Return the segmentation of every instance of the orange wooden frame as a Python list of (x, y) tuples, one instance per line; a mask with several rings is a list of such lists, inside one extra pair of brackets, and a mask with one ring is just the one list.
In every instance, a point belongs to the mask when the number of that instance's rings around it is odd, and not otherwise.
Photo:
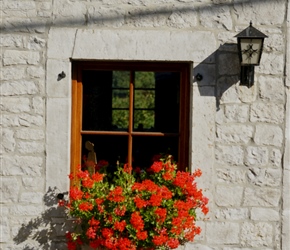
[(190, 63), (149, 62), (105, 61), (74, 61), (72, 64), (72, 111), (71, 134), (71, 173), (75, 175), (78, 165), (81, 164), (81, 155), (82, 135), (88, 134), (117, 135), (128, 135), (128, 163), (132, 163), (132, 136), (174, 136), (174, 134), (157, 132), (133, 132), (133, 116), (132, 112), (133, 108), (133, 96), (129, 97), (130, 101), (129, 116), (129, 127), (128, 131), (82, 131), (82, 100), (83, 96), (82, 75), (82, 70), (126, 70), (131, 71), (130, 84), (130, 89), (133, 88), (134, 71), (155, 71), (153, 72), (163, 71), (180, 72), (180, 95), (179, 140), (178, 149), (179, 147), (179, 168), (184, 170), (188, 166), (189, 160), (189, 118), (190, 88)]

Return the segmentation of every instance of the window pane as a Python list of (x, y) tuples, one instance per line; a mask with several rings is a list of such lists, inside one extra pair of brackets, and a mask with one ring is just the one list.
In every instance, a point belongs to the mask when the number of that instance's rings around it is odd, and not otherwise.
[(82, 135), (82, 156), (87, 157), (92, 151), (87, 148), (86, 142), (93, 144), (93, 149), (96, 156), (97, 162), (99, 162), (102, 160), (108, 161), (110, 165), (109, 172), (115, 171), (116, 163), (118, 159), (120, 162), (125, 163), (127, 160), (128, 150), (127, 152), (128, 146), (128, 140), (127, 136), (113, 136), (93, 135)]
[(112, 89), (112, 108), (124, 108), (128, 109), (129, 107), (129, 90)]
[(133, 138), (133, 166), (136, 167), (149, 167), (152, 163), (152, 159), (154, 155), (157, 155), (161, 153), (168, 153), (172, 155), (177, 162), (178, 160), (178, 138), (176, 137), (142, 137), (144, 136), (137, 137), (137, 136)]
[(156, 131), (175, 133), (179, 133), (179, 120), (180, 102), (179, 97), (180, 77), (179, 73), (173, 72), (159, 72), (155, 74), (156, 81), (155, 102), (155, 127)]
[(154, 131), (154, 121), (155, 113), (154, 111), (146, 110), (135, 110), (134, 113), (134, 130), (138, 131), (142, 131), (147, 130)]
[(112, 79), (112, 71), (89, 71), (83, 71), (82, 78), (83, 76), (83, 111), (82, 109), (83, 117), (83, 125), (82, 123), (83, 130), (112, 130), (112, 95), (111, 91)]
[(113, 71), (113, 75), (112, 88), (129, 88), (130, 80), (130, 72), (128, 71)]
[(155, 76), (154, 72), (135, 72), (135, 88), (155, 88)]
[(129, 125), (129, 111), (127, 110), (112, 110), (112, 130), (127, 130)]
[(155, 90), (135, 90), (134, 95), (134, 107), (136, 108), (149, 109), (153, 109), (155, 106)]

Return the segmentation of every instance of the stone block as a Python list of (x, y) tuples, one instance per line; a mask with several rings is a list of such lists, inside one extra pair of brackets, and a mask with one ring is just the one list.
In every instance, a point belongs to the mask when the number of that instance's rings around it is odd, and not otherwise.
[(243, 206), (247, 206), (266, 207), (278, 207), (281, 196), (281, 190), (276, 188), (260, 187), (256, 187), (254, 188), (247, 188), (245, 189)]
[(243, 221), (249, 219), (249, 213), (248, 208), (222, 208), (220, 209), (216, 208), (215, 211), (215, 218), (219, 220), (236, 221)]
[(239, 77), (237, 76), (223, 76), (217, 79), (217, 99), (220, 104), (227, 104), (232, 103), (230, 104), (240, 103), (237, 86), (236, 85), (239, 81)]
[[(48, 97), (57, 97), (70, 98), (71, 94), (71, 63), (67, 61), (62, 61), (53, 59), (49, 59), (48, 58), (47, 63), (46, 67), (48, 73), (49, 71), (50, 73), (46, 75), (46, 92)], [(59, 79), (58, 75), (63, 71), (66, 75), (66, 77), (62, 79)]]
[(29, 51), (8, 50), (7, 50), (4, 52), (3, 62), (4, 66), (15, 65), (36, 65), (40, 63), (40, 56), (39, 52)]
[(3, 151), (8, 152), (14, 152), (16, 145), (16, 143), (14, 135), (14, 131), (10, 129), (9, 129), (4, 128), (0, 130), (1, 131), (1, 135), (0, 139), (1, 143), (0, 147)]
[(268, 164), (268, 157), (269, 159), (268, 148), (266, 147), (256, 147), (250, 146), (246, 148), (245, 165), (250, 166), (264, 166)]
[(222, 5), (218, 8), (205, 8), (200, 10), (200, 22), (202, 26), (207, 28), (214, 29), (218, 29), (220, 30), (225, 29), (229, 31), (232, 30), (233, 25), (231, 15), (230, 7), (226, 5)]
[(1, 175), (6, 176), (25, 176), (23, 175), (36, 177), (37, 176), (41, 176), (43, 171), (42, 165), (43, 163), (43, 159), (42, 157), (30, 156), (20, 156), (14, 155), (16, 156), (12, 157), (8, 155), (4, 155), (2, 159), (1, 158), (2, 164), (3, 164), (1, 169), (0, 170)]
[(263, 222), (255, 223), (245, 222), (242, 224), (241, 231), (241, 245), (244, 246), (261, 248), (262, 247), (271, 247), (273, 242), (273, 226), (269, 223)]
[(7, 114), (8, 115), (4, 114), (1, 114), (1, 118), (0, 123), (3, 128), (12, 127), (16, 127), (20, 126), (19, 122), (19, 118), (18, 115), (12, 114), (13, 115)]
[[(189, 32), (187, 31), (149, 30), (78, 30), (77, 34), (72, 59), (79, 59), (83, 58), (92, 59), (132, 60), (144, 60), (187, 61), (193, 61), (196, 63), (202, 62), (212, 54), (216, 47), (216, 41), (213, 33), (206, 31), (199, 31)], [(198, 50), (194, 49), (198, 47)]]
[(45, 102), (43, 98), (39, 96), (32, 98), (32, 110), (33, 110), (35, 114), (42, 115), (44, 115)]
[[(1, 67), (2, 74), (1, 79), (1, 80), (5, 81), (4, 80), (8, 81), (11, 80), (19, 80), (23, 78), (25, 78), (26, 74), (25, 72), (25, 68), (21, 66), (20, 67), (16, 66), (10, 66), (6, 67)], [(2, 93), (1, 94), (2, 96)]]
[(37, 176), (31, 177), (23, 176), (22, 179), (22, 185), (25, 190), (36, 191), (43, 190), (44, 184), (44, 179), (41, 177), (35, 177)]
[[(284, 50), (285, 42), (285, 38), (283, 34), (276, 34), (270, 31), (265, 31), (266, 32), (265, 34), (271, 34), (265, 39), (264, 44), (263, 51), (271, 53), (278, 51), (279, 52), (283, 52)], [(263, 32), (264, 34), (264, 30)]]
[(257, 84), (255, 84), (249, 88), (248, 86), (239, 85), (237, 88), (238, 92), (239, 100), (243, 103), (250, 103), (248, 104), (255, 102), (257, 98)]
[(23, 203), (32, 204), (41, 204), (43, 201), (43, 193), (39, 192), (22, 192), (20, 195), (19, 202), (25, 204)]
[(44, 117), (39, 115), (22, 114), (18, 116), (18, 120), (20, 125), (25, 127), (29, 127), (33, 125), (39, 126), (39, 127), (43, 125), (44, 123)]
[[(139, 16), (136, 13), (137, 18), (134, 18), (136, 12), (139, 10), (135, 8), (128, 13), (125, 8), (117, 5), (112, 8), (112, 6), (97, 6), (89, 6), (87, 10), (88, 16), (87, 20), (88, 24), (100, 27), (111, 27), (118, 28), (122, 26), (126, 23), (131, 26), (151, 26), (152, 22), (158, 24), (158, 20), (162, 19), (158, 16), (155, 16), (150, 19), (143, 16)], [(164, 19), (163, 24), (167, 20), (163, 18)]]
[(247, 175), (249, 182), (257, 186), (262, 186), (277, 187), (281, 186), (282, 176), (281, 170), (279, 169), (273, 169), (269, 168), (265, 169), (257, 168), (250, 168)]
[(22, 154), (33, 154), (44, 153), (44, 142), (28, 141), (19, 141), (17, 144), (17, 150)]
[(216, 185), (216, 191), (214, 196), (215, 198), (215, 203), (219, 206), (232, 207), (236, 206), (240, 206), (242, 202), (243, 194), (243, 187), (239, 186), (231, 186), (227, 185), (227, 186), (218, 185), (217, 187)]
[(251, 105), (250, 114), (250, 121), (253, 122), (259, 122), (272, 123), (279, 124), (283, 123), (284, 119), (284, 105), (282, 104), (268, 103), (254, 103)]
[(31, 51), (32, 50), (36, 51), (40, 51), (43, 50), (43, 49), (46, 45), (46, 40), (37, 36), (30, 36), (25, 47)]
[[(2, 217), (0, 221), (0, 241), (1, 245), (5, 242), (9, 242), (10, 240), (10, 227), (8, 218), (6, 217), (0, 216)], [(1, 211), (2, 213), (2, 208)]]
[(16, 204), (11, 208), (10, 212), (11, 216), (31, 216), (40, 215), (43, 211), (43, 207), (41, 205), (37, 205), (33, 204), (34, 205), (28, 205)]
[(226, 105), (225, 108), (224, 114), (225, 118), (225, 122), (229, 123), (233, 122), (234, 123), (244, 123), (249, 121), (249, 105), (244, 104), (238, 105), (232, 104), (234, 105)]
[(259, 91), (259, 95), (262, 100), (267, 101), (271, 103), (284, 103), (285, 99), (285, 95), (284, 82), (282, 78), (278, 77), (260, 76), (259, 79), (260, 88)]
[(222, 244), (220, 245), (229, 244), (238, 244), (239, 242), (239, 234), (240, 228), (239, 223), (229, 222), (210, 222), (206, 224), (206, 239), (209, 244), (216, 244), (214, 245)]
[(187, 7), (184, 11), (184, 5), (179, 7), (181, 8), (177, 11), (171, 12), (170, 7), (168, 6), (164, 8), (167, 8), (171, 14), (168, 18), (167, 14), (159, 15), (153, 19), (157, 19), (153, 24), (153, 26), (164, 26), (164, 22), (168, 27), (178, 28), (182, 29), (186, 27), (188, 28), (192, 27), (196, 27), (198, 24), (198, 17), (197, 15), (193, 15), (192, 13), (197, 11), (197, 8), (192, 5), (187, 5)]
[(30, 105), (30, 100), (29, 98), (19, 97), (2, 97), (0, 100), (0, 109), (2, 112), (15, 113), (28, 112), (31, 110)]
[(281, 167), (282, 155), (281, 151), (279, 149), (273, 148), (274, 149), (270, 150), (270, 164), (274, 167), (279, 168), (277, 167)]
[(282, 76), (284, 71), (284, 55), (283, 53), (279, 53), (275, 52), (277, 53), (263, 53), (262, 58), (261, 56), (261, 61), (259, 66), (255, 68), (255, 72), (267, 75), (268, 75), (270, 71), (272, 75), (277, 75)]
[(0, 203), (10, 203), (17, 202), (20, 188), (19, 182), (17, 178), (13, 177), (1, 177), (1, 181), (0, 192), (1, 193), (0, 198), (1, 199)]
[(1, 89), (1, 95), (3, 96), (22, 95), (29, 95), (38, 93), (38, 90), (36, 85), (33, 81), (21, 80), (20, 81), (4, 82), (0, 85)]
[(283, 133), (282, 129), (278, 126), (277, 125), (259, 124), (260, 125), (256, 125), (256, 132), (254, 136), (254, 142), (258, 145), (269, 145), (274, 146), (281, 147), (283, 142)]
[(27, 69), (27, 74), (28, 74), (30, 78), (44, 78), (45, 74), (45, 71), (43, 67), (41, 66), (28, 66)]
[(274, 221), (278, 221), (280, 220), (280, 216), (279, 211), (271, 208), (267, 208), (253, 207), (250, 211), (250, 219), (254, 221), (263, 221), (267, 222)]
[(230, 166), (243, 165), (243, 161), (244, 155), (243, 148), (240, 146), (226, 146), (218, 145), (216, 146), (215, 155), (216, 159), (218, 164), (226, 166)]
[(253, 138), (253, 134), (254, 130), (252, 126), (248, 125), (232, 125), (226, 124), (228, 125), (223, 125), (217, 126), (217, 131), (216, 133), (217, 137), (217, 141), (224, 144), (230, 144), (232, 143), (237, 144), (241, 143), (246, 144)]
[(31, 140), (35, 141), (44, 139), (44, 131), (39, 129), (26, 128), (23, 128), (16, 130), (15, 137), (22, 140)]
[(47, 57), (50, 58), (59, 59), (63, 59), (67, 60), (72, 57), (72, 53), (73, 49), (76, 30), (77, 29), (71, 28), (51, 28), (48, 35), (48, 40), (47, 47), (48, 45), (47, 53)]
[(216, 170), (216, 174), (218, 182), (223, 183), (239, 184), (243, 184), (246, 183), (246, 170), (244, 169), (236, 168), (233, 167), (229, 168), (217, 168)]
[[(284, 119), (284, 105), (282, 104), (264, 104), (258, 103), (254, 105), (253, 104), (251, 111), (251, 121), (256, 122), (256, 121), (263, 122), (275, 123), (278, 124), (283, 123)], [(283, 89), (283, 87), (280, 88)]]
[(278, 15), (275, 13), (285, 13), (285, 5), (283, 1), (279, 0), (278, 1), (260, 2), (261, 1), (255, 2), (235, 2), (233, 8), (237, 23), (248, 24), (243, 29), (249, 25), (249, 20), (253, 21), (253, 26), (259, 29), (258, 25), (282, 25), (284, 19), (283, 15)]
[(23, 48), (25, 39), (25, 36), (16, 34), (1, 34), (0, 45), (2, 47), (19, 48)]
[[(60, 190), (68, 190), (69, 179), (67, 177), (70, 172), (70, 128), (70, 100), (63, 98), (47, 98), (47, 118), (46, 141), (46, 151), (47, 155), (46, 160), (46, 187), (56, 187)], [(59, 178), (55, 178), (56, 175)]]

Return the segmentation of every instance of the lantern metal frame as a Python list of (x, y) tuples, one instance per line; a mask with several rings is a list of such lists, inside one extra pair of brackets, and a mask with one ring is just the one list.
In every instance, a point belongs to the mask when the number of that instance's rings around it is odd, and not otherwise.
[(254, 67), (260, 64), (263, 48), (264, 43), (264, 39), (269, 36), (264, 34), (252, 26), (252, 22), (251, 21), (248, 27), (234, 37), (237, 37), (239, 57), (241, 65), (241, 70), (240, 85), (245, 85), (251, 87), (254, 83)]

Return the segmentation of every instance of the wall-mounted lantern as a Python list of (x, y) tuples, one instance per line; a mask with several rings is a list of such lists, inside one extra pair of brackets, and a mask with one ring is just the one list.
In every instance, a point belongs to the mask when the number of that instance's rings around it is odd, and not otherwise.
[(267, 36), (252, 26), (252, 22), (250, 22), (250, 25), (243, 31), (236, 35), (238, 43), (238, 49), (241, 65), (241, 74), (240, 85), (245, 85), (249, 87), (254, 84), (254, 66), (259, 65), (262, 53), (264, 40)]

